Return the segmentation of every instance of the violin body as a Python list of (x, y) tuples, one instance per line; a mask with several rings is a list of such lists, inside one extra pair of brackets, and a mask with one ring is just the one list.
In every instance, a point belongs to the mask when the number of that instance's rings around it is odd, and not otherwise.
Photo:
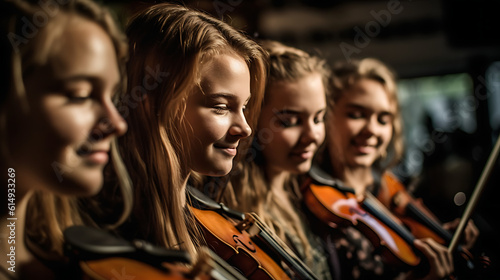
[(285, 280), (290, 279), (280, 266), (256, 244), (252, 240), (249, 234), (245, 231), (239, 231), (233, 223), (214, 211), (210, 210), (203, 210), (192, 207), (189, 207), (204, 233), (205, 239), (209, 247), (218, 255), (223, 259), (238, 269), (243, 275), (249, 279), (261, 280)]
[[(142, 262), (131, 259), (123, 258), (107, 258), (80, 262), (80, 266), (84, 274), (83, 279), (88, 280), (99, 280), (104, 279), (108, 280), (115, 279), (152, 280), (180, 280), (195, 279), (188, 277), (188, 268), (165, 263), (167, 271), (163, 271)], [(198, 279), (211, 279), (206, 276), (205, 277), (201, 277)]]
[(345, 193), (337, 189), (332, 186), (313, 183), (312, 180), (305, 184), (306, 188), (303, 188), (304, 201), (306, 205), (312, 213), (326, 224), (334, 228), (345, 226), (353, 226), (360, 230), (375, 246), (381, 249), (382, 255), (387, 263), (393, 264), (405, 267), (416, 267), (420, 262), (420, 258), (413, 250), (413, 246), (411, 245), (390, 228), (381, 221), (363, 209), (357, 201), (354, 194), (350, 193)]
[[(390, 196), (390, 209), (404, 224), (416, 238), (430, 238), (445, 246), (449, 246), (452, 239), (452, 234), (442, 227), (441, 223), (420, 201), (415, 199), (406, 192), (405, 188), (400, 181), (395, 178), (393, 174), (387, 173), (383, 177), (383, 181), (386, 185)], [(465, 276), (469, 278), (474, 276), (479, 273), (478, 268), (485, 268), (489, 266), (489, 258), (486, 256), (482, 256), (477, 259), (467, 250), (459, 245), (454, 252), (455, 269), (457, 270), (458, 275)]]
[(448, 245), (452, 237), (451, 233), (442, 228), (439, 220), (419, 201), (410, 196), (406, 191), (404, 186), (390, 173), (385, 173), (383, 177), (383, 181), (388, 188), (390, 204), (389, 209), (400, 219), (416, 238), (430, 238), (443, 245)]
[[(301, 259), (277, 236), (263, 223), (258, 215), (254, 213), (242, 213), (229, 208), (223, 204), (214, 201), (195, 188), (188, 186), (187, 191), (188, 196), (193, 214), (204, 232), (206, 241), (218, 254), (245, 274), (249, 279), (291, 279), (287, 274), (293, 275), (293, 279), (314, 280), (319, 279)], [(286, 274), (278, 263), (288, 267)]]
[(136, 240), (129, 242), (98, 229), (81, 226), (72, 226), (65, 230), (64, 234), (65, 242), (65, 254), (69, 259), (74, 271), (80, 271), (81, 279), (90, 280), (106, 280), (123, 279), (148, 280), (246, 280), (243, 276), (207, 248), (200, 247), (197, 261), (192, 266), (190, 256), (187, 252), (178, 250), (170, 250), (155, 246), (141, 240)]

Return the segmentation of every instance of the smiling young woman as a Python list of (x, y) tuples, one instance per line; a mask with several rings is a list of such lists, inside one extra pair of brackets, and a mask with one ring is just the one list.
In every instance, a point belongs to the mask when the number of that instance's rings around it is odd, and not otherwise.
[(186, 202), (186, 187), (188, 179), (194, 174), (217, 176), (226, 175), (232, 169), (233, 161), (251, 133), (262, 99), (266, 74), (266, 55), (260, 46), (225, 23), (206, 14), (173, 4), (158, 4), (150, 7), (134, 16), (128, 26), (127, 31), (130, 41), (130, 51), (128, 91), (122, 98), (122, 106), (132, 105), (126, 115), (130, 127), (129, 131), (120, 141), (122, 153), (135, 187), (135, 202), (133, 218), (129, 225), (132, 229), (124, 231), (135, 238), (139, 237), (169, 248), (183, 248), (196, 257), (195, 246), (198, 242), (195, 227)]
[(329, 69), (324, 60), (295, 48), (289, 47), (274, 41), (265, 41), (261, 44), (269, 54), (271, 64), (263, 102), (253, 143), (245, 159), (241, 161), (233, 171), (228, 185), (220, 195), (224, 204), (241, 212), (256, 212), (262, 220), (279, 238), (287, 243), (319, 279), (332, 279), (328, 257), (318, 237), (310, 230), (310, 226), (300, 209), (300, 194), (298, 190), (298, 176), (309, 171), (315, 153), (323, 142), (325, 137), (324, 118), (327, 110), (326, 97), (329, 92)]
[[(3, 275), (9, 278), (32, 279), (49, 279), (65, 270), (50, 261), (63, 259), (62, 232), (67, 226), (93, 222), (80, 212), (77, 197), (87, 197), (99, 193), (104, 181), (103, 171), (108, 162), (112, 162), (120, 179), (126, 209), (131, 207), (130, 185), (126, 180), (128, 176), (115, 149), (114, 139), (127, 131), (127, 125), (116, 109), (112, 100), (116, 92), (120, 91), (126, 51), (123, 35), (118, 30), (108, 12), (93, 2), (83, 0), (67, 1), (63, 4), (52, 3), (50, 17), (40, 1), (20, 1), (1, 1), (1, 45), (3, 86), (0, 102), (1, 158), (2, 180), (7, 183), (6, 170), (10, 170), (9, 201), (13, 207), (2, 209), (2, 236), (0, 247), (2, 252), (7, 252), (7, 248), (15, 253), (13, 264), (5, 262), (5, 253), (1, 258)], [(7, 241), (6, 236), (12, 236), (5, 224), (7, 217), (15, 219), (15, 238)], [(48, 17), (44, 25), (36, 19), (43, 14)], [(126, 210), (119, 220), (123, 221), (128, 214)], [(32, 34), (26, 32), (31, 25)]]
[[(332, 94), (329, 104), (331, 113), (327, 119), (327, 136), (323, 167), (324, 171), (353, 190), (359, 202), (368, 197), (385, 209), (384, 215), (389, 217), (391, 206), (390, 191), (384, 175), (390, 174), (390, 170), (399, 160), (403, 154), (402, 121), (398, 102), (395, 75), (386, 65), (375, 59), (368, 58), (349, 62), (340, 62), (334, 66)], [(412, 246), (419, 250), (429, 263), (429, 271), (409, 270), (389, 264), (380, 251), (375, 249), (361, 229), (353, 225), (336, 227), (326, 235), (332, 238), (336, 245), (342, 269), (342, 279), (441, 279), (447, 277), (454, 272), (453, 258), (446, 247), (429, 238), (416, 239)], [(476, 227), (469, 223), (468, 229), (473, 243), (478, 233)]]

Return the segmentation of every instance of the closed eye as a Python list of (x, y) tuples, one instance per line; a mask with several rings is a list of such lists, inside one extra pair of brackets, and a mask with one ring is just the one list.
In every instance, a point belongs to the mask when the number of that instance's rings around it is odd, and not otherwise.
[(229, 111), (229, 109), (227, 105), (225, 104), (218, 104), (214, 106), (213, 105), (213, 110), (216, 114), (223, 115)]
[(347, 115), (349, 118), (354, 119), (358, 119), (363, 118), (363, 116), (362, 112), (358, 111), (351, 111), (353, 112), (348, 112)]
[(66, 90), (66, 95), (68, 98), (70, 103), (82, 103), (92, 98), (92, 93), (90, 89), (80, 90), (74, 90), (68, 89), (70, 90)]
[(285, 114), (286, 115), (277, 115), (277, 118), (280, 126), (286, 128), (298, 125), (300, 124), (300, 120), (298, 116)]

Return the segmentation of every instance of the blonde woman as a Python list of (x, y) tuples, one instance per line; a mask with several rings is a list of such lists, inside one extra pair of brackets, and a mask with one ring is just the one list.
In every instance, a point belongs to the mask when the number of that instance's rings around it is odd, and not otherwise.
[[(92, 2), (84, 0), (66, 1), (62, 4), (48, 1), (0, 1), (1, 24), (2, 88), (0, 102), (1, 165), (4, 197), (1, 224), (1, 261), (0, 279), (51, 279), (64, 273), (62, 230), (73, 224), (94, 223), (80, 212), (77, 197), (92, 196), (99, 192), (103, 183), (103, 168), (111, 161), (122, 182), (125, 209), (131, 209), (131, 190), (120, 158), (113, 148), (115, 138), (125, 133), (127, 125), (116, 109), (112, 100), (115, 93), (120, 90), (126, 52), (124, 38), (115, 25), (109, 13), (101, 7)], [(120, 220), (124, 219), (129, 214), (125, 210)]]
[(130, 224), (134, 237), (141, 237), (155, 244), (176, 249), (184, 249), (195, 255), (197, 241), (186, 203), (186, 185), (189, 178), (195, 173), (214, 176), (225, 176), (232, 168), (233, 161), (244, 141), (252, 132), (251, 125), (260, 108), (266, 74), (266, 57), (261, 47), (228, 25), (203, 13), (173, 4), (157, 4), (139, 13), (129, 23), (127, 31), (130, 42), (130, 51), (128, 91), (122, 100), (122, 105), (131, 107), (126, 114), (130, 130), (120, 141), (122, 153), (135, 187), (135, 203), (133, 219)]
[[(402, 122), (397, 96), (397, 91), (394, 73), (385, 65), (376, 59), (367, 58), (359, 61), (338, 63), (333, 69), (333, 78), (332, 95), (329, 103), (331, 115), (327, 122), (327, 135), (324, 170), (353, 190), (360, 201), (369, 193), (373, 194), (380, 203), (389, 209), (391, 204), (389, 189), (384, 177), (391, 166), (398, 162), (403, 153)], [(428, 259), (429, 271), (414, 271), (406, 272), (402, 269), (387, 264), (363, 234), (354, 227), (340, 227), (332, 231), (338, 251), (344, 279), (389, 279), (399, 277), (396, 279), (439, 279), (447, 277), (454, 272), (453, 258), (446, 248), (430, 238), (418, 239), (412, 244)], [(474, 243), (478, 233), (476, 229), (471, 223), (467, 229), (470, 243)]]
[(242, 212), (256, 212), (265, 223), (302, 258), (319, 279), (331, 279), (329, 260), (318, 237), (312, 232), (301, 211), (298, 187), (298, 176), (305, 173), (310, 169), (314, 154), (323, 142), (325, 135), (324, 119), (326, 112), (326, 97), (328, 90), (329, 69), (324, 60), (295, 48), (289, 47), (274, 41), (264, 41), (263, 46), (270, 54), (270, 69), (263, 103), (253, 144), (246, 157), (233, 172), (230, 183), (222, 194), (222, 201), (232, 208)]

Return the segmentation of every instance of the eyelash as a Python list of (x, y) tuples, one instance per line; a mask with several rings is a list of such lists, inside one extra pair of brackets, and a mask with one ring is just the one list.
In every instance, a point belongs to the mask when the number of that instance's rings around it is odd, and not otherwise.
[(284, 128), (288, 128), (297, 125), (292, 123), (291, 122), (283, 120), (280, 120), (279, 123), (280, 126)]
[[(361, 113), (357, 112), (351, 112), (347, 114), (349, 118), (354, 119), (359, 119), (364, 117), (365, 116)], [(384, 120), (386, 116), (381, 116), (377, 118), (378, 123), (380, 123), (382, 125), (386, 125), (391, 123), (391, 121), (390, 120), (386, 121)]]
[(221, 115), (225, 114), (229, 109), (227, 106), (228, 105), (217, 105), (213, 107), (215, 113)]
[[(225, 104), (221, 104), (219, 105), (213, 106), (213, 109), (216, 114), (223, 115), (228, 111), (231, 109), (226, 105)], [(242, 107), (242, 111), (244, 112), (248, 109), (246, 105)]]
[(75, 103), (82, 103), (92, 98), (92, 92), (90, 91), (75, 90), (71, 90), (66, 92), (68, 93), (66, 94), (70, 102)]
[(287, 128), (295, 126), (299, 124), (299, 120), (297, 118), (291, 117), (278, 116), (278, 121), (280, 126), (284, 128)]
[(347, 114), (349, 118), (354, 119), (358, 119), (362, 117), (362, 114), (359, 112), (350, 112)]
[(90, 94), (89, 96), (82, 97), (78, 97), (70, 96), (69, 98), (70, 102), (75, 103), (82, 103), (90, 99), (91, 98)]
[[(296, 118), (295, 120), (292, 120), (292, 118), (278, 117), (279, 125), (285, 128), (296, 126), (301, 124), (301, 123), (300, 119)], [(325, 121), (325, 116), (321, 117), (322, 118), (315, 117), (313, 121), (314, 121), (315, 124), (317, 124), (321, 123)]]
[(321, 123), (325, 121), (325, 117), (323, 114), (323, 116), (319, 118), (317, 117), (314, 118), (314, 123), (317, 124)]

